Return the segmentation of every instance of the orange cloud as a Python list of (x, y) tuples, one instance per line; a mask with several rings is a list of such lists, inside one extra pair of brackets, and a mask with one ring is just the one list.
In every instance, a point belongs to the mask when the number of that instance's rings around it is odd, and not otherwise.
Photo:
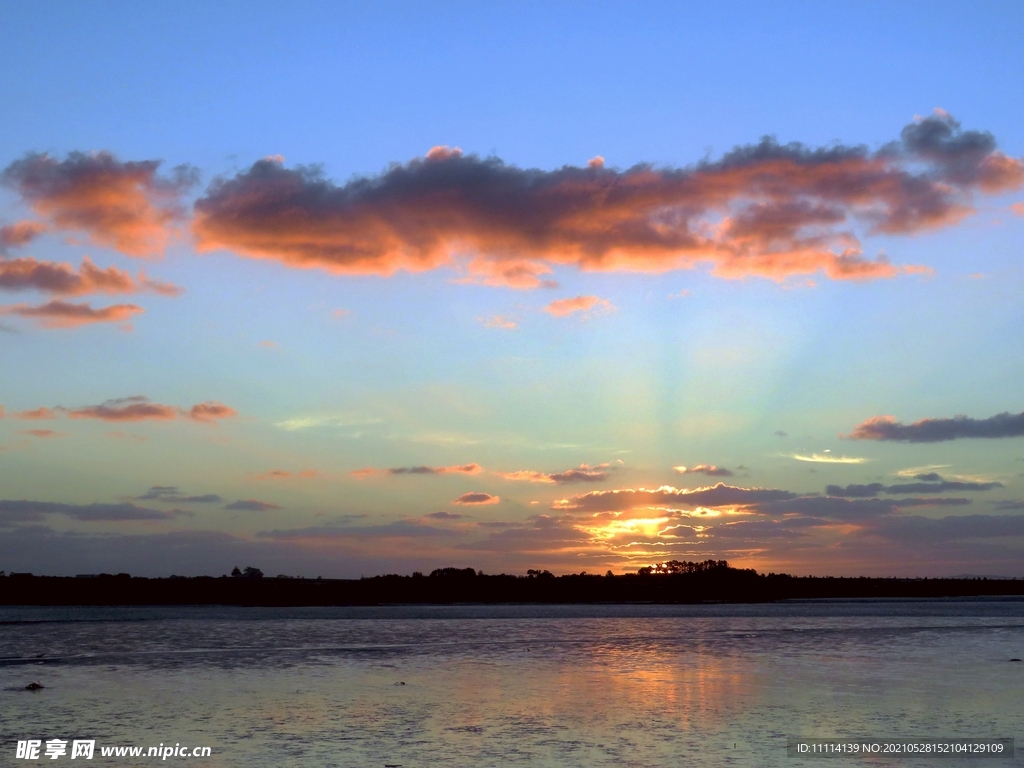
[(452, 503), (458, 505), (490, 505), (497, 504), (501, 501), (500, 497), (483, 492), (467, 492), (455, 499)]
[(140, 273), (139, 282), (135, 281), (129, 273), (112, 266), (104, 269), (98, 267), (86, 256), (76, 272), (70, 264), (42, 261), (31, 258), (21, 258), (0, 260), (0, 289), (15, 290), (38, 290), (61, 296), (75, 296), (98, 293), (109, 294), (127, 294), (149, 291), (168, 296), (178, 296), (183, 290), (171, 284), (149, 279), (144, 272)]
[(7, 167), (0, 176), (0, 181), (16, 190), (32, 207), (34, 211), (56, 229), (85, 231), (94, 244), (115, 248), (129, 256), (148, 256), (162, 253), (168, 241), (175, 221), (183, 215), (178, 197), (196, 181), (195, 174), (184, 168), (176, 169), (170, 179), (157, 176), (159, 161), (121, 162), (108, 152), (89, 153), (73, 152), (63, 161), (45, 154), (30, 154)]
[(553, 271), (547, 264), (526, 259), (511, 259), (499, 261), (481, 257), (472, 260), (465, 266), (466, 276), (452, 281), (461, 284), (474, 284), (517, 289), (553, 288), (558, 286), (556, 281), (541, 278)]
[(1013, 213), (1020, 216), (1024, 216), (1024, 202), (1020, 202), (1011, 205), (1010, 208)]
[[(210, 401), (194, 405), (190, 410), (152, 402), (144, 396), (133, 396), (109, 400), (99, 405), (71, 409), (60, 407), (55, 409), (74, 419), (94, 419), (111, 422), (168, 421), (180, 418), (206, 423), (214, 423), (218, 420), (235, 416), (237, 412), (233, 409), (220, 403)], [(54, 411), (38, 409), (51, 415), (32, 418), (53, 418)]]
[(188, 413), (188, 418), (198, 422), (209, 423), (214, 423), (218, 420), (233, 417), (237, 415), (237, 411), (221, 403), (210, 401), (209, 401), (192, 406)]
[(112, 294), (137, 292), (138, 288), (129, 274), (112, 266), (105, 270), (96, 267), (89, 258), (85, 257), (76, 273), (70, 264), (41, 261), (31, 258), (22, 258), (0, 261), (0, 288), (11, 290), (35, 289), (59, 295), (73, 296), (91, 293), (105, 293)]
[(582, 296), (571, 298), (555, 300), (545, 307), (545, 311), (556, 317), (564, 317), (577, 312), (584, 312), (596, 308), (606, 311), (611, 311), (615, 307), (607, 300), (592, 295)]
[(147, 398), (140, 396), (126, 397), (107, 401), (101, 405), (91, 406), (75, 409), (62, 409), (70, 419), (95, 419), (111, 422), (133, 422), (149, 420), (172, 420), (178, 417), (178, 409), (170, 406), (150, 402)]
[(550, 171), (520, 168), (447, 148), (433, 148), (426, 156), (338, 187), (313, 167), (286, 168), (278, 159), (263, 159), (233, 178), (217, 180), (195, 205), (194, 233), (203, 252), (223, 248), (247, 257), (277, 260), (296, 268), (322, 268), (333, 273), (390, 275), (399, 270), (419, 272), (445, 266), (463, 269), (465, 281), (525, 288), (541, 286), (554, 264), (589, 270), (669, 271), (709, 263), (717, 276), (737, 278), (755, 275), (777, 280), (820, 272), (835, 280), (860, 280), (893, 277), (901, 270), (884, 259), (865, 258), (859, 241), (863, 233), (912, 234), (956, 223), (972, 212), (974, 195), (1009, 191), (1024, 186), (1024, 164), (997, 151), (994, 138), (986, 132), (966, 131), (947, 113), (939, 112), (905, 127), (899, 140), (874, 153), (863, 147), (838, 146), (816, 149), (767, 139), (689, 168), (658, 168), (644, 164), (619, 172), (598, 162)]
[(139, 271), (139, 285), (141, 290), (150, 292), (169, 297), (176, 297), (182, 295), (185, 291), (185, 289), (174, 284), (149, 278), (143, 269)]
[(34, 320), (43, 328), (54, 329), (71, 328), (93, 323), (110, 322), (121, 322), (129, 320), (135, 315), (145, 312), (142, 308), (133, 304), (120, 304), (94, 309), (87, 303), (76, 304), (57, 300), (38, 306), (23, 304), (0, 306), (0, 314), (10, 314)]

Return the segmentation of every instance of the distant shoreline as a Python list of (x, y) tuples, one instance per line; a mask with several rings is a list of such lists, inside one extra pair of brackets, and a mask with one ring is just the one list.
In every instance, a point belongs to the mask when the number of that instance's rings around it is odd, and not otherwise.
[(128, 574), (61, 577), (20, 574), (0, 575), (0, 606), (49, 606), (206, 605), (288, 607), (480, 604), (650, 604), (763, 603), (791, 600), (1024, 597), (1024, 579), (954, 578), (795, 577), (784, 574), (763, 574), (724, 566), (693, 573), (604, 576), (583, 574), (556, 576), (543, 572), (533, 576), (483, 575), (469, 569), (440, 569), (429, 576), (384, 575), (355, 580), (251, 577), (132, 577)]

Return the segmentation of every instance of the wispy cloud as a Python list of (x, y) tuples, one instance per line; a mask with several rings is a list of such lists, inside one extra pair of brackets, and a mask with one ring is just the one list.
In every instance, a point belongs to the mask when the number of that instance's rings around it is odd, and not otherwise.
[(939, 470), (948, 468), (953, 465), (945, 464), (937, 465), (929, 465), (918, 467), (905, 468), (897, 471), (895, 475), (899, 477), (917, 477), (924, 474), (934, 473)]
[(828, 452), (822, 453), (800, 454), (798, 453), (786, 455), (790, 458), (804, 462), (839, 464), (862, 464), (869, 460), (865, 458), (857, 457), (835, 456)]
[(155, 501), (179, 503), (219, 503), (224, 500), (218, 495), (214, 494), (190, 495), (182, 493), (177, 486), (152, 486), (145, 494), (135, 497), (135, 500)]
[(517, 328), (516, 322), (502, 315), (495, 315), (489, 318), (477, 318), (477, 321), (486, 327), (491, 328), (507, 330), (513, 330)]
[(470, 475), (479, 474), (482, 470), (481, 466), (475, 462), (462, 465), (440, 466), (428, 466), (422, 465), (418, 466), (400, 467), (382, 469), (372, 468), (364, 468), (351, 471), (351, 475), (361, 478), (377, 475), (395, 476), (410, 475), (426, 476), (456, 474)]
[(365, 426), (382, 423), (382, 419), (356, 414), (337, 414), (313, 415), (298, 416), (278, 422), (274, 425), (287, 431), (297, 431), (306, 429), (336, 427), (344, 428), (349, 427)]
[(320, 471), (312, 469), (293, 471), (276, 469), (255, 475), (257, 480), (279, 480), (302, 479), (311, 479), (322, 478), (324, 475)]
[(45, 407), (41, 407), (36, 409), (21, 411), (16, 414), (16, 418), (24, 420), (51, 420), (57, 417), (56, 411)]
[(17, 433), (36, 437), (42, 439), (58, 437), (65, 437), (69, 434), (48, 429), (32, 429), (28, 430), (22, 430)]

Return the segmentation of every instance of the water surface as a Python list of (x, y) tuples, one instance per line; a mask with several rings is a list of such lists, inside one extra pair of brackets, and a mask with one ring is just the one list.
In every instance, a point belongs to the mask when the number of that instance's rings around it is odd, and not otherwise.
[[(1024, 737), (1024, 664), (1008, 660), (1024, 657), (1024, 600), (987, 599), (800, 602), (750, 606), (489, 606), (285, 609), (204, 607), (132, 608), (0, 608), (0, 763), (13, 762), (16, 739), (93, 738), (100, 744), (212, 746), (211, 758), (167, 759), (169, 763), (211, 766), (653, 766), (943, 765), (1024, 765), (1024, 756), (1011, 760), (803, 760), (786, 757), (786, 737)], [(153, 765), (157, 760), (104, 759), (97, 754), (92, 764)], [(34, 679), (46, 687), (34, 693), (22, 689)]]

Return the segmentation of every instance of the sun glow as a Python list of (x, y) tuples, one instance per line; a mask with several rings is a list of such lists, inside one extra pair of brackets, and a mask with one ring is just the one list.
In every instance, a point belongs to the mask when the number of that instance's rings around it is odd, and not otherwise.
[(614, 519), (609, 521), (601, 521), (596, 524), (580, 523), (578, 528), (599, 540), (607, 540), (626, 535), (631, 536), (643, 536), (655, 538), (671, 518), (664, 516), (655, 518)]

